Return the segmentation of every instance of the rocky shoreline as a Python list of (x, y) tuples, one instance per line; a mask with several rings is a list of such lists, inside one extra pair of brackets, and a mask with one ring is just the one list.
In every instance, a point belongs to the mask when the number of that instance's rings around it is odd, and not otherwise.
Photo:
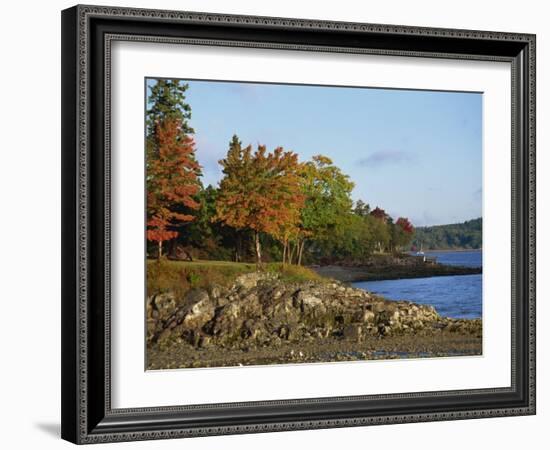
[(321, 276), (330, 278), (349, 283), (351, 282), (372, 281), (427, 277), (478, 274), (482, 273), (482, 267), (473, 267), (453, 266), (430, 262), (424, 262), (422, 258), (408, 255), (403, 255), (399, 257), (385, 256), (378, 256), (366, 261), (360, 265), (336, 265), (312, 266), (309, 268)]
[(152, 369), (195, 367), (213, 367), (258, 364), (386, 359), (408, 357), (452, 356), (481, 354), (481, 319), (467, 320), (441, 317), (433, 307), (405, 301), (390, 301), (337, 281), (282, 282), (276, 274), (255, 272), (239, 276), (230, 288), (214, 285), (206, 289), (194, 289), (179, 297), (170, 292), (151, 295), (147, 300), (147, 368)]

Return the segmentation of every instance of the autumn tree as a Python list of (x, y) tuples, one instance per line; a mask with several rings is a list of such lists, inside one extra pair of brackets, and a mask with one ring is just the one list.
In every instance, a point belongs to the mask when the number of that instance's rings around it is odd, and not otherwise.
[(414, 228), (411, 222), (407, 218), (403, 217), (399, 217), (395, 223), (394, 244), (397, 249), (402, 248), (410, 244), (413, 238), (414, 234)]
[[(228, 228), (233, 231), (232, 238), (234, 249), (234, 258), (235, 262), (240, 262), (243, 258), (245, 253), (244, 248), (246, 240), (246, 234), (250, 230), (231, 227)], [(242, 144), (237, 135), (233, 135), (229, 145), (227, 156), (227, 159), (235, 168), (238, 163), (239, 158), (241, 158), (243, 153)], [(221, 222), (217, 219), (216, 212), (213, 216), (214, 222)]]
[(163, 242), (170, 240), (178, 236), (181, 226), (195, 219), (193, 215), (180, 212), (182, 207), (194, 210), (198, 209), (199, 205), (194, 198), (200, 187), (198, 178), (200, 174), (200, 167), (195, 159), (195, 145), (192, 138), (182, 133), (182, 122), (178, 119), (169, 118), (155, 124), (155, 137), (158, 147), (154, 149), (148, 147), (146, 180), (147, 188), (147, 239), (158, 244), (158, 258), (161, 259)]
[(195, 132), (188, 122), (191, 118), (191, 107), (186, 100), (186, 91), (190, 86), (182, 80), (174, 79), (150, 79), (147, 83), (148, 94), (146, 106), (146, 150), (148, 157), (148, 161), (159, 157), (159, 142), (157, 134), (158, 126), (163, 123), (172, 120), (177, 121), (179, 124), (176, 140), (185, 140), (186, 136), (192, 135)]
[(385, 223), (388, 220), (389, 216), (384, 210), (378, 207), (377, 207), (369, 213), (371, 214), (371, 215), (377, 219), (378, 219)]
[(308, 239), (313, 239), (320, 245), (325, 244), (332, 240), (336, 240), (345, 227), (347, 215), (351, 213), (352, 205), (351, 192), (354, 186), (353, 182), (338, 167), (334, 165), (331, 159), (325, 156), (317, 155), (302, 166), (301, 174), (302, 190), (306, 200), (301, 213), (300, 237), (297, 242), (297, 263), (301, 264), (305, 246)]
[[(297, 240), (299, 238), (301, 231), (300, 227), (301, 221), (301, 212), (299, 208), (303, 205), (296, 205), (290, 207), (287, 212), (287, 220), (282, 223), (279, 227), (279, 230), (274, 233), (274, 237), (280, 242), (282, 243), (283, 247), (282, 263), (285, 264), (287, 263), (292, 264), (293, 255), (291, 252), (291, 248), (290, 243)], [(303, 203), (304, 196), (301, 196), (299, 202)]]
[(256, 259), (259, 267), (262, 263), (262, 255), (260, 233), (266, 233), (274, 237), (280, 237), (282, 229), (292, 223), (297, 216), (296, 212), (303, 204), (303, 196), (300, 190), (299, 168), (298, 155), (292, 152), (285, 152), (280, 146), (269, 154), (264, 146), (259, 146), (254, 153), (251, 146), (244, 148), (236, 144), (239, 138), (234, 137), (226, 157), (219, 162), (223, 169), (224, 176), (221, 180), (217, 202), (215, 219), (240, 230), (249, 230), (253, 231)]
[(383, 209), (377, 207), (370, 212), (369, 216), (374, 219), (371, 222), (373, 230), (373, 237), (375, 240), (377, 249), (380, 253), (386, 248), (391, 246), (392, 234), (392, 229), (393, 225), (389, 216)]

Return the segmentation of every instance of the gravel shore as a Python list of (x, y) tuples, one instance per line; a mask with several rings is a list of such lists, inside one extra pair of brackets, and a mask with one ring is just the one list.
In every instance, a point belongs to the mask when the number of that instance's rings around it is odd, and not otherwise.
[(361, 343), (356, 343), (345, 340), (326, 339), (313, 342), (284, 343), (277, 347), (230, 349), (214, 347), (204, 348), (197, 348), (184, 342), (176, 343), (162, 350), (157, 345), (150, 346), (147, 353), (148, 358), (147, 365), (148, 370), (206, 367), (244, 366), (291, 363), (316, 363), (323, 362), (442, 357), (473, 356), (482, 354), (482, 342), (481, 335), (460, 334), (443, 331), (436, 331), (423, 334), (379, 337), (369, 336)]

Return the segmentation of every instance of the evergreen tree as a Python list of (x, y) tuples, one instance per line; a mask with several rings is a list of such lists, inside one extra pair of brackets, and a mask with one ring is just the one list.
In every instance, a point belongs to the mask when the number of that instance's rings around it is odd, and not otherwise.
[(180, 134), (193, 134), (194, 130), (190, 126), (188, 122), (191, 118), (191, 107), (186, 101), (186, 92), (189, 87), (184, 81), (175, 79), (159, 79), (149, 86), (149, 94), (147, 102), (146, 122), (147, 126), (147, 136), (154, 136), (157, 124), (169, 119), (178, 120), (181, 125)]
[(369, 204), (364, 202), (360, 199), (355, 203), (354, 214), (355, 214), (362, 217), (365, 217), (369, 215), (371, 211), (370, 209), (370, 205)]

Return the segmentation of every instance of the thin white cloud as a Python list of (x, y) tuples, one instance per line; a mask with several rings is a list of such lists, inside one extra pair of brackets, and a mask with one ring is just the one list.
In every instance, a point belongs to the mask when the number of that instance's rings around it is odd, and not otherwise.
[(394, 165), (409, 164), (416, 162), (416, 156), (410, 152), (388, 149), (390, 150), (383, 150), (375, 152), (364, 158), (358, 161), (358, 165), (365, 167), (377, 167)]

